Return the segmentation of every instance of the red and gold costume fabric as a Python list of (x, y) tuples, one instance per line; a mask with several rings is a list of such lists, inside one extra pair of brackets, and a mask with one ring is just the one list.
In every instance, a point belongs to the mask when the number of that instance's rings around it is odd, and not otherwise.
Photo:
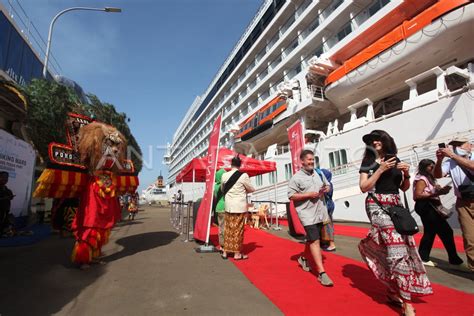
[(86, 189), (81, 196), (79, 208), (72, 226), (76, 240), (72, 258), (73, 262), (79, 264), (87, 264), (100, 255), (101, 251), (101, 247), (107, 243), (111, 228), (121, 219), (121, 210), (116, 192), (115, 177), (111, 172), (101, 171), (92, 177)]

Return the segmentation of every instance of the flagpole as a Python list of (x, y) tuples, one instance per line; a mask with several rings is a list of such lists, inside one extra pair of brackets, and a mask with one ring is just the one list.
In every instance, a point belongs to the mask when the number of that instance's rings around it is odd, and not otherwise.
[[(211, 179), (211, 181), (215, 182), (215, 174), (217, 171), (217, 165), (219, 152), (220, 144), (220, 136), (222, 124), (223, 112), (222, 110), (220, 114), (220, 119), (217, 140), (218, 138), (216, 153), (214, 165), (214, 179)], [(212, 209), (213, 203), (210, 203), (209, 212), (209, 219), (207, 227), (206, 242), (206, 247), (209, 243), (210, 233), (210, 229), (212, 214)]]

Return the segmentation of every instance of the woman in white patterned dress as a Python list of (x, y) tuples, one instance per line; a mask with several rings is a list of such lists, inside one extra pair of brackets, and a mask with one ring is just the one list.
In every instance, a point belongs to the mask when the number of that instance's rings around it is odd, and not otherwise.
[[(417, 250), (413, 236), (401, 235), (395, 230), (392, 220), (377, 204), (369, 194), (366, 200), (366, 211), (371, 223), (371, 228), (366, 238), (361, 241), (359, 246), (360, 253), (370, 269), (378, 279), (388, 287), (388, 299), (390, 303), (398, 305), (402, 308), (402, 315), (415, 315), (415, 311), (411, 303), (412, 295), (427, 295), (432, 293), (431, 285)], [(399, 190), (406, 191), (410, 186), (409, 165), (401, 161), (396, 157), (397, 149), (393, 139), (386, 131), (375, 130), (363, 137), (363, 141), (367, 146), (360, 170), (360, 188), (362, 192), (372, 192), (382, 205), (388, 207), (392, 205), (401, 205)]]

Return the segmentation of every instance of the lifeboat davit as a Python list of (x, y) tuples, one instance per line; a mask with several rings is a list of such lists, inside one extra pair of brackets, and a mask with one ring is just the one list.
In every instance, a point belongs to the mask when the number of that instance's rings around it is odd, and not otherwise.
[(325, 95), (341, 111), (347, 111), (347, 106), (366, 98), (377, 100), (390, 95), (406, 87), (405, 80), (436, 66), (444, 68), (454, 64), (458, 64), (474, 59), (474, 42), (472, 38), (472, 31), (474, 27), (474, 2), (458, 0), (446, 0), (438, 2), (425, 10), (410, 20), (403, 23), (366, 48), (347, 60), (327, 77)]

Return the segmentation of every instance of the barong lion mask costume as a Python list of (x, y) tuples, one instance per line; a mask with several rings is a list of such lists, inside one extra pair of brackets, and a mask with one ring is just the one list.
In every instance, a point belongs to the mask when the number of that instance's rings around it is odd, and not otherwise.
[(98, 122), (94, 122), (82, 127), (79, 132), (78, 150), (82, 164), (86, 166), (91, 176), (88, 187), (81, 197), (80, 206), (73, 224), (76, 240), (72, 258), (74, 262), (80, 265), (86, 265), (100, 257), (102, 247), (108, 240), (111, 228), (121, 219), (121, 211), (116, 190), (116, 174), (122, 170), (125, 155), (126, 141), (122, 134), (116, 128)]
[[(126, 151), (127, 142), (123, 135), (115, 128), (109, 125), (93, 121), (89, 118), (76, 114), (70, 113), (69, 117), (70, 125), (67, 131), (68, 144), (49, 143), (49, 149), (50, 163), (38, 180), (38, 185), (34, 193), (34, 197), (45, 197), (62, 199), (73, 198), (79, 198), (79, 205), (71, 227), (76, 240), (72, 256), (72, 261), (82, 266), (86, 265), (96, 260), (100, 255), (102, 246), (107, 242), (111, 229), (121, 218), (121, 211), (117, 195), (135, 192), (138, 185), (138, 180), (131, 162), (124, 159)], [(76, 127), (80, 123), (80, 128), (71, 128), (72, 125)]]
[(92, 173), (96, 170), (107, 169), (116, 172), (120, 171), (124, 167), (122, 163), (125, 159), (125, 155), (126, 141), (124, 137), (118, 130), (111, 126), (106, 125), (102, 123), (94, 122), (80, 128), (78, 148), (81, 162), (86, 166), (90, 173)]

